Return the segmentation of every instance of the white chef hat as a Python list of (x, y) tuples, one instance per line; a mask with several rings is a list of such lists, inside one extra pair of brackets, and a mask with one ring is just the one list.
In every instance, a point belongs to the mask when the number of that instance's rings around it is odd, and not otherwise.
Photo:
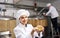
[(51, 6), (51, 3), (49, 3), (46, 5), (47, 7)]
[(19, 9), (21, 10), (18, 10), (16, 15), (16, 19), (20, 19), (18, 18), (23, 15), (30, 16), (30, 15), (29, 11), (24, 9)]

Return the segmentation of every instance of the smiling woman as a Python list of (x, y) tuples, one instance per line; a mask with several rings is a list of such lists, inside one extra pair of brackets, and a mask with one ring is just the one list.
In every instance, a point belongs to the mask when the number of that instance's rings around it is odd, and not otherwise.
[(22, 9), (18, 10), (18, 11), (16, 15), (16, 19), (20, 20), (19, 21), (19, 23), (14, 29), (15, 37), (18, 38), (32, 38), (31, 31), (32, 33), (33, 27), (31, 24), (27, 24), (28, 18), (30, 14), (28, 10)]
[[(43, 32), (44, 29), (43, 26), (40, 26), (37, 24), (39, 26), (33, 27), (32, 24), (28, 24), (27, 22), (29, 21), (28, 18), (30, 14), (28, 10), (22, 9), (18, 10), (18, 11), (16, 15), (16, 19), (20, 20), (19, 21), (19, 23), (14, 29), (15, 37), (18, 38), (32, 38), (36, 36), (33, 35), (35, 31), (39, 32)], [(39, 35), (44, 35), (42, 33)], [(41, 37), (43, 36), (38, 36)], [(38, 23), (38, 22), (37, 21), (37, 23)], [(37, 28), (39, 29), (36, 29)]]

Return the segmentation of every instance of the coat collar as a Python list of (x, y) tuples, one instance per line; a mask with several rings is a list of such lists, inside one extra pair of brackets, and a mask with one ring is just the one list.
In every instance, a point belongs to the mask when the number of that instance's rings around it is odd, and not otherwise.
[(24, 25), (20, 23), (19, 22), (19, 27), (25, 27), (25, 25)]

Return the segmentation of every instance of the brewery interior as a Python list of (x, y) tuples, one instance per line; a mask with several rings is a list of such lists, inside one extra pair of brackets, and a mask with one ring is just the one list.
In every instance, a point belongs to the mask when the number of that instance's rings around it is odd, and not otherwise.
[[(53, 27), (51, 23), (50, 17), (48, 16), (43, 16), (43, 12), (48, 12), (48, 10), (49, 10), (46, 6), (47, 3), (51, 3), (54, 7), (55, 6), (59, 14), (60, 15), (60, 0), (0, 0), (0, 38), (16, 38), (14, 34), (13, 29), (16, 27), (17, 23), (15, 16), (18, 10), (21, 9), (25, 9), (29, 10), (30, 14), (28, 21), (28, 23), (32, 24), (34, 27), (39, 24), (40, 25), (44, 26), (44, 29), (43, 38), (48, 38), (49, 35), (49, 38), (60, 38), (60, 32), (58, 30), (58, 34), (55, 34), (54, 28)], [(60, 29), (60, 16), (58, 18), (58, 25)]]

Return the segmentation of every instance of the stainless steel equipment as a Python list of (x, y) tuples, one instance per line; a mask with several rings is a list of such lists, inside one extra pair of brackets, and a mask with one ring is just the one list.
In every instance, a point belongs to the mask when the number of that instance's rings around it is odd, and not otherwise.
[(9, 37), (10, 33), (10, 31), (6, 31), (4, 32), (0, 32), (0, 38), (10, 38), (12, 37)]

